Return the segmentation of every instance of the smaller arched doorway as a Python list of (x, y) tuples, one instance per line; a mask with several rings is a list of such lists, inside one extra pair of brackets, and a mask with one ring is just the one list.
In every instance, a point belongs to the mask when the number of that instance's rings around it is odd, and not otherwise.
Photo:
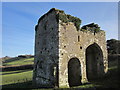
[(70, 87), (77, 86), (79, 86), (81, 83), (81, 66), (80, 62), (78, 58), (73, 58), (69, 60), (68, 65), (68, 82)]
[(104, 72), (103, 55), (102, 51), (99, 45), (95, 43), (87, 47), (86, 52), (86, 69), (87, 77), (88, 81), (91, 81), (101, 76), (102, 76), (102, 75)]

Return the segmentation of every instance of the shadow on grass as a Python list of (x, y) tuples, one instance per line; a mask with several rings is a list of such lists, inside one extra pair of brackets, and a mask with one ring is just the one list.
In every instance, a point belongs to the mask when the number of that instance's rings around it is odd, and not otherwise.
[[(20, 73), (28, 71), (31, 71), (33, 69), (27, 69), (23, 70), (18, 70), (11, 72), (7, 71), (3, 71), (3, 73), (1, 74), (0, 75), (5, 75), (11, 74)], [(7, 73), (4, 73), (5, 72)]]
[(97, 79), (91, 82), (92, 83), (96, 85), (98, 85), (102, 88), (118, 88), (119, 87), (118, 82), (119, 82), (118, 77), (118, 69), (116, 68), (112, 68), (114, 69), (110, 69), (106, 75), (104, 77), (100, 78)]
[(29, 88), (28, 89), (32, 88), (32, 81), (26, 81), (28, 82), (16, 83), (12, 84), (2, 85), (2, 89), (13, 88), (27, 88), (25, 89)]
[[(116, 68), (112, 68), (114, 69), (110, 69), (106, 75), (102, 78), (100, 78), (90, 82), (91, 83), (86, 83), (81, 85), (81, 86), (69, 88), (63, 88), (65, 87), (61, 88), (52, 88), (54, 89), (49, 88), (45, 89), (47, 88), (39, 88), (39, 90), (91, 90), (102, 89), (106, 88), (109, 89), (107, 88), (112, 89), (117, 89), (119, 87), (118, 84), (118, 69)], [(27, 81), (29, 82), (17, 83), (13, 84), (3, 85), (2, 89), (3, 87), (3, 89), (12, 88), (23, 88), (31, 90), (31, 89), (34, 90), (38, 90), (38, 88), (33, 87), (32, 82), (33, 81)]]
[(32, 85), (32, 81), (26, 81), (28, 82), (16, 83), (12, 84), (2, 85), (2, 90), (6, 90), (10, 89), (14, 90), (12, 89), (19, 90), (19, 89), (22, 90), (20, 89), (27, 90), (40, 90), (38, 89), (43, 90), (53, 90), (53, 88), (37, 88)]

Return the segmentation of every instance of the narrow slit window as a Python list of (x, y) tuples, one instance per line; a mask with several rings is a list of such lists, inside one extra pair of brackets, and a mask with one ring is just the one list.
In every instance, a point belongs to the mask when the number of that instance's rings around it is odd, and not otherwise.
[(56, 67), (54, 67), (54, 76), (56, 79)]
[(80, 36), (78, 36), (78, 43), (80, 40)]

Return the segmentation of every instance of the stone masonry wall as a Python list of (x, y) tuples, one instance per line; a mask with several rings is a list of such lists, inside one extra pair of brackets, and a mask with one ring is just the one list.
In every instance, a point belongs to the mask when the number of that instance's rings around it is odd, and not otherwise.
[[(86, 71), (86, 65), (85, 54), (86, 48), (92, 44), (96, 43), (97, 44), (99, 45), (102, 50), (104, 59), (104, 68), (105, 66), (104, 71), (106, 72), (108, 68), (106, 67), (108, 67), (107, 62), (108, 64), (107, 59), (106, 43), (105, 36), (105, 32), (103, 31), (99, 32), (94, 35), (95, 34), (89, 31), (88, 32), (78, 31), (77, 32), (76, 28), (72, 22), (71, 24), (71, 22), (67, 24), (60, 21), (59, 26), (59, 55), (59, 84), (61, 86), (69, 86), (68, 81), (68, 63), (71, 58), (77, 57), (80, 61), (81, 65), (82, 77), (82, 82), (87, 82)], [(79, 36), (79, 41), (78, 39)]]
[[(103, 58), (104, 59), (98, 58), (99, 61), (101, 59), (100, 64), (103, 60), (104, 70), (105, 74), (106, 73), (108, 68), (107, 53), (106, 43), (105, 32), (103, 31), (102, 30), (96, 33), (94, 33), (90, 31), (85, 32), (78, 29), (78, 25), (80, 25), (80, 20), (69, 15), (64, 14), (63, 11), (54, 9), (51, 9), (51, 10), (40, 18), (36, 27), (35, 40), (35, 58), (34, 62), (33, 79), (33, 84), (38, 87), (52, 87), (59, 86), (57, 87), (68, 86), (69, 88), (68, 75), (68, 63), (71, 58), (75, 58), (79, 59), (81, 67), (81, 72), (82, 80), (81, 78), (82, 83), (87, 82), (88, 82), (86, 66), (86, 49), (90, 46), (94, 44), (98, 46), (102, 53), (101, 57), (103, 56)], [(102, 74), (99, 68), (97, 68), (100, 77)], [(100, 56), (95, 56), (95, 58), (99, 57)], [(62, 16), (59, 15), (61, 14)], [(97, 65), (99, 64), (98, 62)]]
[[(52, 12), (46, 15), (41, 19), (40, 17), (40, 21), (39, 19), (38, 24), (35, 36), (35, 54), (34, 67), (34, 71), (33, 80), (34, 84), (38, 87), (54, 87), (54, 82), (56, 81), (54, 77), (54, 73), (53, 70), (56, 69), (58, 69), (58, 62), (59, 58), (58, 53), (58, 45), (59, 41), (58, 32), (58, 23), (55, 18), (56, 18), (56, 13), (52, 11)], [(57, 71), (59, 70), (55, 70)]]

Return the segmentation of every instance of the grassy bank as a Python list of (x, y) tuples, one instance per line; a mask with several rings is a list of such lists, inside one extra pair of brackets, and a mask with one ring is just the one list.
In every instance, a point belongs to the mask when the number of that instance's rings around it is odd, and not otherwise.
[(2, 85), (4, 85), (16, 83), (20, 83), (30, 81), (32, 80), (32, 70), (20, 70), (18, 71), (11, 71), (3, 72), (2, 75)]

